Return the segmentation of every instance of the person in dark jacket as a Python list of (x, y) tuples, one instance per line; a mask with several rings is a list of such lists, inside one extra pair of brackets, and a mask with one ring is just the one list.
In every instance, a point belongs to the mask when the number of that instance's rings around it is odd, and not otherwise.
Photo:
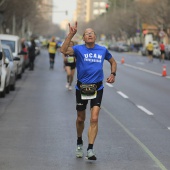
[(29, 64), (30, 70), (34, 70), (34, 62), (35, 58), (36, 54), (35, 56), (36, 45), (34, 39), (31, 40), (31, 45), (28, 49), (29, 57)]

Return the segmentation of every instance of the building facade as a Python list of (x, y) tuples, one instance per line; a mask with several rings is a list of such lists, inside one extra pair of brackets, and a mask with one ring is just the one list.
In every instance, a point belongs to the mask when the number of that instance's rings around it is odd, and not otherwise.
[(108, 0), (77, 0), (77, 8), (76, 13), (77, 21), (80, 22), (88, 22), (95, 19), (99, 16), (106, 12), (106, 6), (108, 2)]

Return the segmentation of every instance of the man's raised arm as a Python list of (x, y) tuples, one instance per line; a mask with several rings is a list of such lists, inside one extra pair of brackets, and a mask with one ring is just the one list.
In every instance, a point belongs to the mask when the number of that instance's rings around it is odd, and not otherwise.
[(75, 54), (74, 53), (73, 49), (71, 48), (73, 47), (69, 47), (69, 44), (72, 39), (76, 33), (77, 31), (77, 23), (76, 21), (74, 26), (71, 26), (69, 22), (68, 26), (69, 25), (69, 32), (67, 36), (60, 49), (60, 52), (64, 54), (71, 55)]

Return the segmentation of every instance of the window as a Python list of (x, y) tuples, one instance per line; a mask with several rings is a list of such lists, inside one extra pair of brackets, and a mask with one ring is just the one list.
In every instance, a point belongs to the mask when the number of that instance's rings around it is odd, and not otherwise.
[(94, 10), (93, 13), (94, 15), (98, 15), (99, 14), (99, 10)]
[(15, 50), (15, 41), (7, 40), (1, 40), (2, 44), (4, 44), (8, 45), (11, 49), (11, 50), (14, 54)]
[(104, 2), (100, 2), (99, 5), (100, 7), (104, 7), (105, 9), (106, 3)]
[(98, 2), (94, 2), (94, 8), (97, 8), (99, 6)]
[(10, 56), (10, 51), (7, 49), (3, 49), (4, 51), (5, 56), (10, 60), (8, 61), (12, 61), (11, 54)]

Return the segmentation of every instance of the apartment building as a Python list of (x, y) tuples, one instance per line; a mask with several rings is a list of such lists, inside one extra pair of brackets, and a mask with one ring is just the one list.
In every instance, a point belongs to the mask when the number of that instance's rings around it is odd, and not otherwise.
[(108, 0), (77, 0), (77, 7), (76, 14), (78, 23), (79, 22), (88, 22), (94, 19), (100, 15), (101, 15), (106, 12), (106, 5), (108, 2)]

